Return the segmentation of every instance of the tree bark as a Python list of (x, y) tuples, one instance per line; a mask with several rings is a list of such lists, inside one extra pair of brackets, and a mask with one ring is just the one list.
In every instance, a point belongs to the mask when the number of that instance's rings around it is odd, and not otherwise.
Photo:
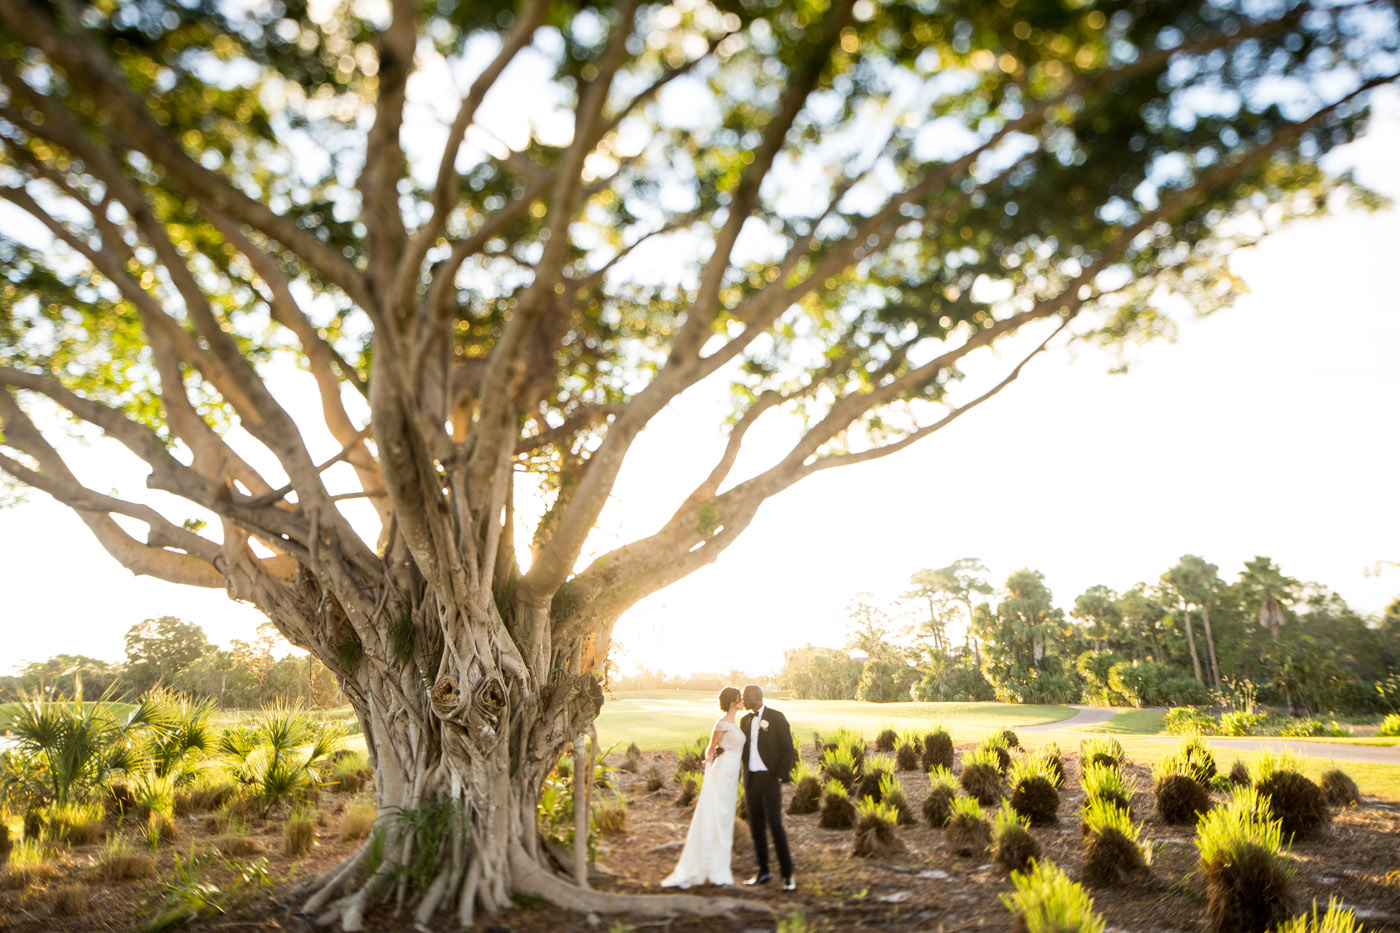
[(1200, 661), (1196, 648), (1189, 610), (1183, 600), (1181, 605), (1185, 630), (1192, 662), (1195, 679), (1199, 682), (1204, 683)]
[(1205, 633), (1215, 690), (1221, 690), (1221, 678), (1209, 615), (1208, 605), (1203, 602), (1200, 607), (1203, 626)]

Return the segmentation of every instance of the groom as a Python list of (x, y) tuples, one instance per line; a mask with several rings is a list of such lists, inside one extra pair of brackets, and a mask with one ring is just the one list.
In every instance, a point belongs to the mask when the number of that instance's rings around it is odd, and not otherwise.
[(748, 685), (743, 690), (744, 707), (751, 712), (741, 720), (741, 728), (745, 736), (741, 765), (744, 778), (746, 810), (759, 871), (746, 885), (761, 885), (771, 880), (768, 861), (767, 835), (771, 833), (777, 854), (784, 892), (796, 890), (792, 861), (782, 820), (782, 802), (780, 784), (789, 782), (795, 754), (789, 723), (781, 712), (765, 706), (762, 689), (756, 685)]

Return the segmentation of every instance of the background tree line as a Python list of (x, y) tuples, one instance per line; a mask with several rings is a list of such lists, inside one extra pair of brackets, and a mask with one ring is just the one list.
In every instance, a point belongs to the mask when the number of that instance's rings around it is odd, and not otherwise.
[(117, 663), (81, 655), (60, 654), (19, 667), (13, 675), (0, 677), (0, 703), (39, 693), (66, 698), (81, 694), (89, 700), (110, 692), (114, 699), (134, 701), (156, 686), (167, 686), (192, 696), (207, 697), (228, 708), (258, 708), (278, 700), (303, 703), (314, 708), (339, 707), (346, 702), (331, 672), (316, 658), (294, 651), (269, 622), (260, 626), (253, 641), (233, 640), (226, 649), (210, 643), (201, 626), (169, 616), (145, 620), (129, 629), (125, 637), (125, 660)]
[(1196, 555), (1184, 555), (1153, 582), (1140, 582), (1121, 593), (1097, 584), (1077, 596), (1069, 610), (1057, 607), (1041, 573), (1019, 569), (994, 589), (981, 562), (965, 558), (943, 568), (920, 570), (911, 577), (910, 589), (888, 608), (862, 593), (849, 603), (850, 637), (842, 648), (807, 646), (788, 651), (778, 681), (801, 698), (942, 701), (991, 700), (1032, 703), (1088, 702), (1139, 706), (1205, 705), (1240, 696), (1299, 713), (1400, 711), (1400, 598), (1378, 618), (1366, 618), (1325, 587), (1287, 577), (1269, 557), (1253, 558), (1233, 582), (1222, 578), (1217, 566)]

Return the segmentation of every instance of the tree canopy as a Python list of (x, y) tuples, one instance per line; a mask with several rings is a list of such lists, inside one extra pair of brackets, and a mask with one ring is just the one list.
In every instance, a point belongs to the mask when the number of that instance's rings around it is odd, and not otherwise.
[[(630, 605), (722, 554), (768, 499), (814, 473), (890, 455), (938, 431), (1015, 383), (1033, 358), (1072, 343), (1119, 346), (1170, 333), (1166, 294), (1205, 314), (1235, 296), (1227, 255), (1287, 220), (1366, 193), (1318, 168), (1318, 157), (1361, 131), (1367, 93), (1400, 71), (1393, 4), (1160, 0), (1007, 4), (918, 0), (570, 2), (221, 3), (216, 0), (10, 0), (0, 6), (0, 196), (8, 205), (0, 247), (0, 471), (74, 509), (110, 554), (130, 570), (247, 599), (332, 669), (365, 725), (384, 807), (459, 795), (478, 869), (458, 859), (423, 897), (424, 919), (444, 903), (502, 905), (512, 890), (609, 910), (557, 885), (531, 832), (534, 796), (565, 743), (587, 731), (602, 699), (596, 680), (615, 621)], [(731, 384), (734, 409), (716, 420), (727, 442), (699, 484), (674, 490), (674, 512), (653, 531), (585, 562), (586, 547), (634, 441), (670, 402), (711, 378)], [(111, 489), (66, 461), (69, 436), (110, 438), (142, 461), (151, 493)], [(344, 891), (345, 870), (311, 901), (356, 924), (365, 899)], [(764, 466), (739, 459), (749, 437), (775, 427), (786, 448)], [(500, 772), (511, 775), (509, 796), (487, 794)]]

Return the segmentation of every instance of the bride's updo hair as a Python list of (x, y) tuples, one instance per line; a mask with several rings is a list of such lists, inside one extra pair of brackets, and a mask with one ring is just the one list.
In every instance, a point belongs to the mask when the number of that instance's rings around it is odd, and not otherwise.
[(737, 688), (731, 686), (723, 688), (720, 692), (718, 697), (720, 708), (727, 713), (730, 707), (736, 700), (740, 698), (741, 694)]

